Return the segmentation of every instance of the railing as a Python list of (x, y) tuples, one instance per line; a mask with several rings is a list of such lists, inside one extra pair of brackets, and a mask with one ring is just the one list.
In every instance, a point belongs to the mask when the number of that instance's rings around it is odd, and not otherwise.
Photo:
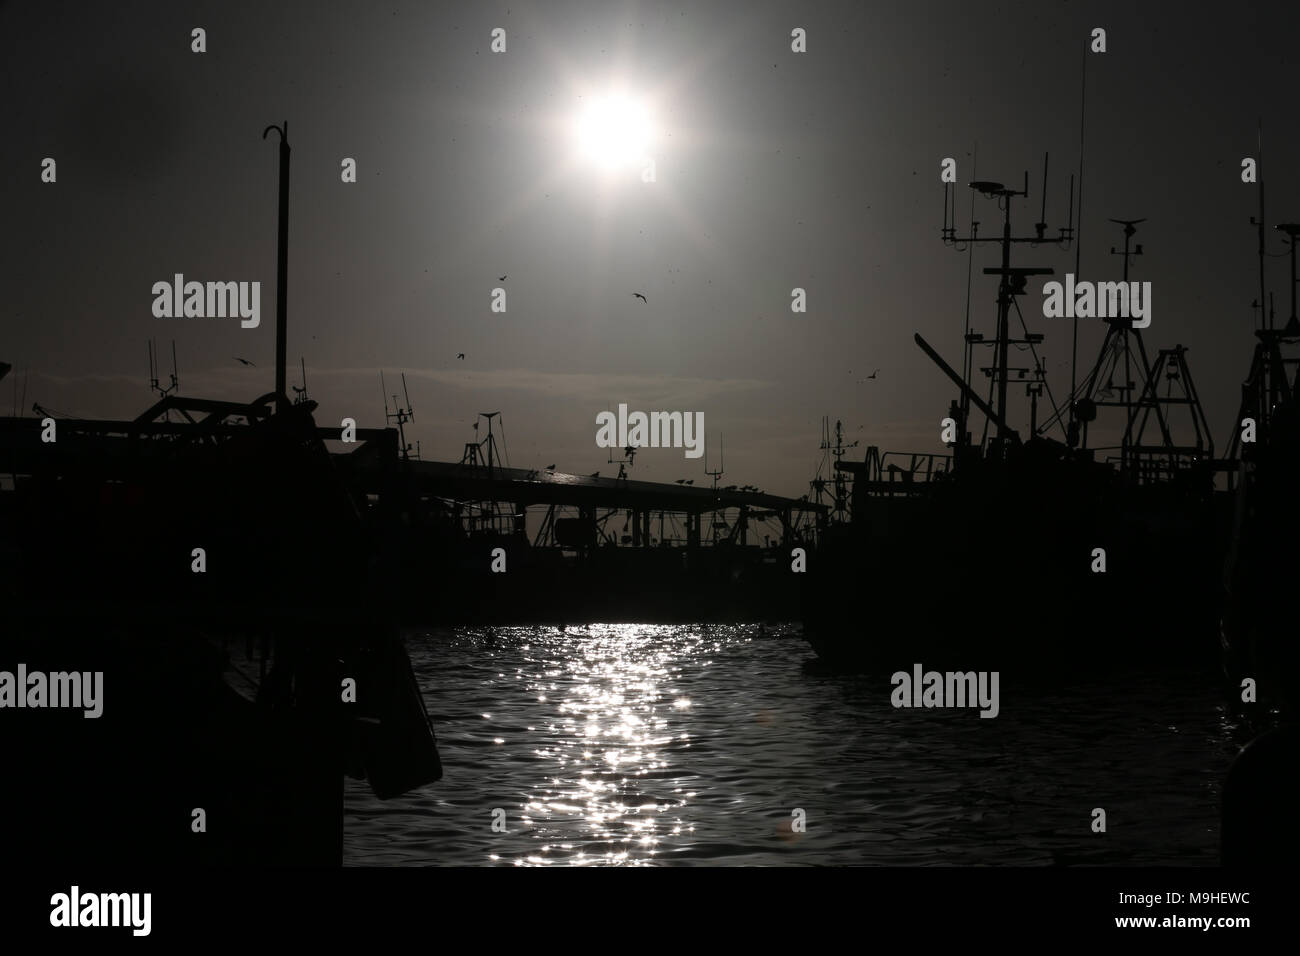
[(947, 474), (951, 469), (953, 455), (929, 453), (881, 452), (874, 446), (870, 446), (862, 463), (837, 463), (837, 469), (851, 472), (855, 475), (854, 488), (869, 494), (888, 495), (916, 493), (934, 479)]

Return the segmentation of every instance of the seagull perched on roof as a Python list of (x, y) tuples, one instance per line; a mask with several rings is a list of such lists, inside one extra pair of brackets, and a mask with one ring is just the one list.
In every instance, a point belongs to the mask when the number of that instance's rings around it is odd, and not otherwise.
[(556, 467), (555, 463), (550, 465), (546, 466), (546, 470), (549, 471), (553, 472), (556, 468)]
[(639, 298), (644, 302), (649, 303), (645, 295), (640, 293), (633, 293), (633, 296)]

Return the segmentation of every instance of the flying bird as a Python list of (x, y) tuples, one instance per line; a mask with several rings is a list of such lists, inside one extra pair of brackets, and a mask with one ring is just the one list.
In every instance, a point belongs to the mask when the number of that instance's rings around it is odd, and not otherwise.
[(506, 275), (502, 275), (504, 276), (498, 277), (498, 281), (505, 281), (509, 277)]
[(248, 360), (238, 357), (232, 357), (237, 361), (241, 363), (245, 366), (250, 366), (255, 367), (254, 363)]
[(867, 376), (867, 379), (876, 379), (877, 375), (880, 370), (878, 367), (871, 375)]
[(465, 359), (465, 353), (458, 353), (457, 357), (460, 361)]
[(646, 296), (640, 293), (633, 293), (633, 296), (639, 298), (644, 302), (648, 303)]

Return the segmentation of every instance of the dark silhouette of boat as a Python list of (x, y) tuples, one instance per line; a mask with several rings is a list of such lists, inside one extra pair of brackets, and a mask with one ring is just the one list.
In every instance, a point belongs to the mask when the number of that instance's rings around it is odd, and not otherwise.
[[(162, 838), (166, 817), (157, 800), (187, 800), (207, 812), (212, 830), (227, 835), (189, 848), (291, 862), (338, 859), (342, 756), (354, 744), (353, 772), (362, 769), (380, 795), (391, 795), (440, 777), (436, 748), (399, 639), (396, 601), (385, 592), (384, 574), (393, 558), (374, 547), (312, 419), (310, 404), (278, 406), (271, 395), (247, 405), (169, 396), (133, 422), (57, 420), (57, 441), (42, 444), (39, 418), (0, 419), (0, 469), (13, 476), (13, 487), (0, 494), (0, 533), (4, 563), (0, 592), (6, 611), (5, 663), (104, 672), (106, 711), (96, 726), (65, 726), (33, 712), (18, 747), (52, 792), (40, 803), (56, 817), (101, 773), (96, 807), (111, 807), (119, 823), (102, 827), (168, 854), (186, 843)], [(254, 642), (261, 671), (255, 696), (240, 696), (223, 676), (228, 666), (222, 647)], [(356, 705), (344, 703), (343, 681), (356, 681)], [(118, 830), (121, 819), (135, 819), (140, 826)], [(84, 746), (106, 728), (100, 747)], [(104, 848), (108, 843), (85, 840), (78, 846)], [(29, 831), (48, 841), (51, 829)]]
[[(401, 509), (381, 488), (374, 511), (364, 516), (325, 442), (339, 433), (316, 425), (311, 401), (288, 402), (284, 387), (288, 143), (282, 141), (277, 389), (247, 404), (179, 396), (175, 373), (156, 404), (132, 421), (58, 419), (36, 405), (37, 417), (0, 418), (0, 604), (4, 609), (0, 669), (103, 673), (102, 716), (25, 709), (4, 714), (6, 757), (18, 771), (0, 792), (0, 814), (12, 824), (10, 851), (66, 863), (153, 862), (337, 864), (341, 861), (343, 774), (366, 778), (379, 797), (391, 797), (442, 777), (435, 739), (398, 630), (395, 563), (383, 522)], [(397, 463), (396, 433), (365, 431), (356, 450), (391, 474)], [(231, 669), (236, 656), (255, 670)]]
[(1300, 323), (1296, 303), (1296, 240), (1300, 235), (1300, 224), (1277, 225), (1290, 241), (1291, 311), (1285, 325), (1278, 329), (1271, 306), (1264, 312), (1265, 222), (1262, 197), (1258, 224), (1260, 240), (1260, 328), (1234, 425), (1235, 501), (1231, 541), (1224, 565), (1224, 603), (1221, 627), (1226, 700), (1247, 743), (1231, 767), (1223, 789), (1221, 847), (1224, 866), (1290, 866), (1300, 851), (1300, 827), (1295, 812), (1298, 791), (1295, 770), (1300, 758), (1300, 735), (1296, 721), (1300, 690), (1300, 653), (1295, 636), (1292, 594), (1300, 569), (1296, 546), (1300, 538), (1300, 510), (1294, 490), (1300, 468), (1300, 380), (1297, 376)]
[[(1182, 346), (1148, 357), (1141, 333), (1125, 316), (1112, 316), (1098, 362), (1054, 415), (1039, 423), (1039, 402), (1047, 381), (1037, 348), (1045, 336), (1031, 332), (1017, 304), (1029, 276), (1051, 274), (1052, 270), (1012, 266), (1014, 243), (1051, 244), (1041, 221), (1031, 236), (1013, 236), (1012, 200), (1029, 192), (980, 181), (971, 187), (998, 203), (1004, 219), (1001, 236), (962, 238), (945, 222), (944, 239), (950, 242), (997, 242), (1002, 263), (983, 272), (999, 277), (998, 318), (994, 337), (967, 331), (964, 374), (954, 370), (917, 334), (917, 343), (959, 390), (945, 420), (950, 454), (895, 455), (871, 446), (861, 462), (837, 461), (836, 469), (854, 477), (841, 508), (847, 519), (826, 527), (811, 558), (803, 600), (804, 635), (820, 657), (837, 665), (895, 670), (922, 661), (965, 669), (1075, 673), (1135, 662), (1199, 661), (1213, 664), (1220, 559), (1227, 520), (1226, 498), (1214, 488), (1219, 469)], [(1087, 444), (1088, 427), (1107, 406), (1120, 410), (1124, 436), (1116, 454), (1103, 459)], [(1011, 425), (1007, 392), (1012, 382), (1024, 384), (1031, 410), (1027, 438)], [(976, 349), (993, 348), (987, 401), (971, 385)], [(1125, 230), (1124, 279), (1128, 281), (1135, 221), (1120, 221)], [(984, 439), (974, 441), (967, 425), (976, 409), (986, 420)], [(1180, 408), (1193, 439), (1181, 443), (1173, 418)], [(1021, 370), (1009, 364), (1016, 352), (1028, 352), (1034, 364)], [(1074, 239), (1068, 227), (1055, 242), (1067, 244)], [(1013, 316), (1019, 316), (1023, 334), (1012, 333)]]
[[(1232, 533), (1224, 567), (1224, 604), (1221, 627), (1227, 695), (1234, 712), (1258, 733), (1295, 717), (1297, 666), (1300, 660), (1291, 625), (1290, 589), (1300, 571), (1295, 542), (1300, 541), (1300, 510), (1293, 487), (1300, 472), (1300, 399), (1297, 395), (1300, 335), (1295, 296), (1296, 263), (1295, 238), (1300, 235), (1300, 225), (1278, 225), (1291, 239), (1291, 314), (1283, 327), (1277, 328), (1271, 312), (1255, 333), (1256, 343), (1234, 427), (1231, 456), (1236, 462)], [(1261, 210), (1261, 263), (1263, 258), (1263, 216)]]

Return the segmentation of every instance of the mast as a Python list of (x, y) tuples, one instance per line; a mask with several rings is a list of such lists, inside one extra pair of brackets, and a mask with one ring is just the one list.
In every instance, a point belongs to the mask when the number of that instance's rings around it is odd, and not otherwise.
[(1260, 210), (1257, 223), (1258, 233), (1258, 248), (1260, 295), (1259, 299), (1261, 327), (1272, 330), (1271, 317), (1266, 317), (1265, 311), (1266, 295), (1265, 264), (1266, 256), (1265, 219), (1265, 204), (1262, 147), (1262, 117), (1258, 125), (1257, 139), (1258, 161), (1256, 173), (1259, 185), (1259, 200)]
[[(1017, 296), (1024, 294), (1027, 277), (1033, 275), (1053, 275), (1053, 269), (1013, 267), (1011, 263), (1011, 247), (1017, 243), (1050, 243), (1065, 245), (1073, 239), (1073, 227), (1060, 227), (1057, 239), (1047, 239), (1046, 202), (1042, 208), (1042, 217), (1029, 236), (1014, 236), (1011, 219), (1011, 205), (1014, 198), (1028, 198), (1028, 171), (1024, 171), (1024, 188), (1016, 191), (997, 182), (975, 180), (968, 185), (988, 198), (995, 199), (1003, 213), (1003, 226), (1000, 237), (980, 237), (974, 227), (966, 238), (957, 236), (956, 222), (945, 222), (941, 238), (947, 244), (999, 242), (1001, 255), (999, 268), (984, 268), (983, 274), (999, 276), (997, 332), (993, 341), (988, 342), (978, 333), (968, 333), (968, 343), (991, 345), (995, 350), (994, 367), (981, 369), (996, 385), (996, 399), (985, 415), (996, 428), (997, 455), (1004, 456), (1009, 445), (1017, 443), (1018, 437), (1010, 426), (1007, 393), (1011, 370), (1008, 364), (1009, 347), (1025, 345), (1031, 349), (1042, 340), (1042, 335), (1026, 332), (1025, 338), (1014, 338), (1010, 331), (1010, 314)], [(968, 381), (962, 391), (962, 408), (973, 393)], [(1035, 353), (1035, 381), (1042, 379), (1043, 371)], [(957, 450), (963, 449), (966, 443), (965, 427), (963, 422)], [(1047, 159), (1045, 155), (1043, 180), (1046, 185)], [(1021, 370), (1021, 378), (1028, 370)]]
[(276, 371), (275, 394), (277, 403), (282, 407), (287, 406), (286, 377), (287, 302), (288, 191), (289, 183), (290, 149), (287, 139), (287, 120), (280, 126), (270, 125), (264, 130), (263, 139), (272, 129), (280, 133), (279, 162), (279, 194), (278, 217), (276, 348)]
[(719, 437), (719, 464), (715, 470), (709, 470), (708, 463), (708, 453), (707, 438), (705, 442), (705, 474), (713, 479), (712, 489), (713, 493), (713, 509), (711, 513), (711, 543), (716, 547), (718, 526), (717, 513), (717, 493), (719, 480), (724, 473), (723, 444), (721, 431)]
[[(1074, 236), (1076, 240), (1074, 276), (1081, 277), (1081, 240), (1082, 216), (1085, 118), (1086, 114), (1086, 65), (1088, 57), (1088, 45), (1085, 41), (1082, 57), (1081, 74), (1080, 122), (1079, 147), (1078, 191), (1078, 224)], [(1072, 321), (1071, 382), (1071, 402), (1069, 410), (1069, 425), (1067, 431), (1067, 443), (1072, 448), (1078, 444), (1079, 425), (1074, 406), (1074, 397), (1077, 391), (1078, 319), (1077, 314)], [(1073, 227), (1073, 183), (1070, 220)]]

